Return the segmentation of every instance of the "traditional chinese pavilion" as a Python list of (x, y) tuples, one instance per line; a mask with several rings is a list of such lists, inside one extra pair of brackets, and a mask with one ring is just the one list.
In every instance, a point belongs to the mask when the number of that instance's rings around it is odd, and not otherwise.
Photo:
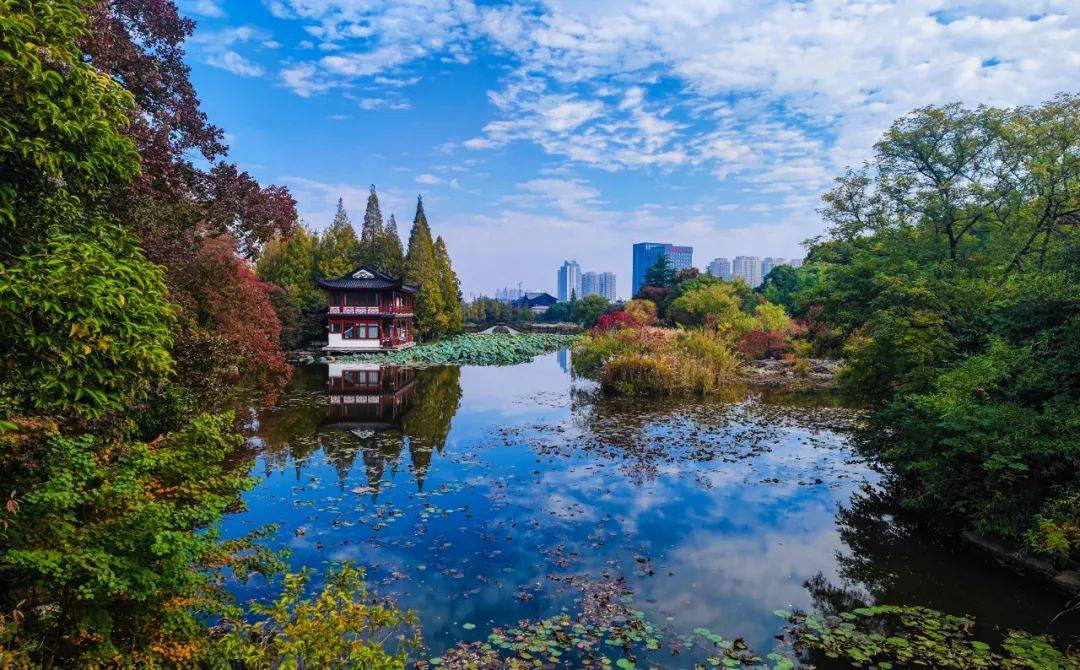
[(328, 313), (328, 350), (355, 351), (393, 351), (413, 346), (413, 297), (419, 288), (365, 266), (339, 278), (317, 280), (318, 286), (327, 291)]

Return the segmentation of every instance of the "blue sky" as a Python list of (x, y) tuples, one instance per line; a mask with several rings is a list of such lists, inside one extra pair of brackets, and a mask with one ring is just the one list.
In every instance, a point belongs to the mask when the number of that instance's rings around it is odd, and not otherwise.
[(556, 269), (565, 258), (576, 258), (585, 269), (615, 271), (621, 297), (629, 293), (632, 242), (655, 241), (693, 245), (699, 268), (718, 255), (803, 256), (802, 241), (823, 231), (815, 209), (834, 175), (868, 158), (875, 140), (894, 118), (919, 106), (954, 101), (1008, 105), (1037, 103), (1080, 82), (1080, 10), (1071, 2), (938, 2), (862, 3), (843, 0), (747, 3), (733, 0), (549, 0), (541, 3), (471, 0), (180, 0), (181, 10), (199, 23), (187, 51), (197, 89), (210, 118), (226, 130), (232, 159), (264, 181), (289, 186), (307, 226), (319, 230), (327, 225), (339, 195), (358, 225), (370, 183), (377, 185), (385, 217), (394, 212), (405, 236), (420, 192), (433, 230), (445, 237), (466, 293), (488, 293), (511, 284), (554, 291)]

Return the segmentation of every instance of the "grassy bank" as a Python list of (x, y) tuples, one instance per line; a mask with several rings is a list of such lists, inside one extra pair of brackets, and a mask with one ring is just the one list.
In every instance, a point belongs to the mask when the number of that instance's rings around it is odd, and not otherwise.
[(463, 334), (435, 342), (423, 344), (402, 351), (389, 353), (355, 354), (335, 357), (336, 360), (355, 361), (375, 361), (395, 364), (421, 366), (456, 365), (510, 365), (528, 362), (540, 355), (573, 345), (578, 338), (572, 335), (530, 334), (509, 335), (505, 334)]

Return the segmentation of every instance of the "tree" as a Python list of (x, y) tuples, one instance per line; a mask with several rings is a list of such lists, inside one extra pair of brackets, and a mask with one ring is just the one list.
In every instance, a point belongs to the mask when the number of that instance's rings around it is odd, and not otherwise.
[(234, 465), (240, 438), (231, 415), (199, 416), (172, 377), (176, 307), (169, 303), (163, 269), (150, 262), (110, 202), (117, 189), (126, 189), (138, 172), (138, 153), (126, 131), (131, 98), (115, 80), (84, 60), (77, 41), (89, 39), (82, 3), (57, 0), (46, 4), (0, 0), (0, 207), (0, 346), (10, 364), (0, 369), (0, 475), (8, 498), (0, 517), (0, 607), (5, 661), (33, 667), (176, 666), (207, 641), (206, 621), (220, 613), (226, 598), (213, 571), (233, 566), (241, 573), (260, 562), (254, 553), (239, 563), (234, 552), (252, 549), (245, 542), (221, 543), (213, 532), (202, 532), (238, 499), (248, 480)]
[(675, 284), (675, 280), (676, 272), (667, 254), (661, 253), (653, 265), (648, 268), (644, 277), (643, 286), (648, 286), (668, 288)]
[(736, 287), (731, 283), (721, 281), (708, 283), (687, 291), (671, 303), (667, 311), (668, 318), (678, 324), (686, 326), (706, 326), (717, 331), (733, 340), (742, 337), (753, 325), (753, 319), (743, 312)]
[(378, 241), (384, 230), (382, 216), (375, 186), (371, 185), (362, 226), (360, 240), (366, 254), (375, 250)]
[(799, 285), (799, 274), (795, 267), (785, 264), (774, 267), (767, 274), (758, 290), (770, 302), (781, 305), (789, 311), (794, 309), (794, 295)]
[(339, 198), (335, 215), (331, 225), (325, 229), (319, 239), (318, 258), (318, 273), (320, 277), (333, 278), (345, 275), (356, 267), (356, 260), (359, 253), (359, 244), (354, 230), (343, 205), (343, 200)]
[(606, 312), (610, 305), (609, 301), (605, 298), (597, 294), (591, 294), (571, 303), (571, 317), (573, 321), (589, 329), (596, 324), (602, 314)]
[(434, 244), (423, 207), (422, 198), (418, 197), (416, 212), (411, 230), (405, 264), (405, 281), (419, 287), (414, 302), (414, 308), (417, 333), (424, 338), (430, 338), (445, 332), (448, 326), (446, 305), (443, 299), (439, 268)]
[(462, 325), (462, 300), (458, 278), (452, 267), (451, 261), (443, 238), (438, 236), (435, 243), (436, 264), (438, 269), (440, 292), (445, 311), (446, 333), (456, 333), (461, 331)]
[(1063, 558), (1080, 550), (1080, 462), (1077, 451), (1080, 394), (1072, 380), (1080, 377), (1080, 319), (1078, 315), (1080, 179), (1080, 99), (1063, 94), (1036, 108), (968, 110), (959, 105), (923, 108), (896, 121), (876, 147), (875, 157), (861, 170), (844, 175), (825, 197), (824, 216), (831, 225), (828, 237), (812, 242), (807, 264), (799, 270), (792, 304), (814, 319), (817, 336), (844, 340), (845, 360), (841, 381), (872, 407), (858, 449), (889, 466), (895, 492), (903, 501), (953, 525), (1024, 541), (1032, 549)]
[(382, 271), (394, 277), (401, 277), (404, 271), (404, 252), (396, 222), (395, 216), (391, 214), (384, 232), (384, 246), (381, 254), (382, 264)]
[[(180, 309), (173, 347), (178, 351), (199, 351), (223, 362), (244, 354), (239, 350), (225, 350), (231, 346), (225, 334), (216, 332), (198, 307), (207, 303), (207, 296), (194, 294), (189, 278), (198, 274), (198, 265), (208, 257), (202, 250), (207, 241), (221, 236), (234, 242), (233, 254), (252, 261), (272, 239), (290, 237), (297, 223), (295, 202), (286, 188), (260, 185), (252, 176), (224, 160), (223, 130), (211, 124), (202, 110), (184, 60), (184, 42), (194, 31), (194, 22), (181, 16), (172, 1), (127, 0), (80, 4), (91, 28), (79, 33), (76, 53), (103, 77), (120, 84), (133, 102), (123, 110), (128, 122), (121, 127), (141, 158), (141, 170), (135, 180), (110, 179), (104, 193), (106, 206), (117, 223), (137, 233), (147, 259), (165, 267), (164, 279), (172, 302)], [(222, 381), (214, 376), (231, 365), (206, 365), (197, 357), (177, 356), (178, 378), (194, 392), (223, 387)]]
[(658, 312), (656, 304), (649, 300), (635, 299), (626, 303), (624, 310), (629, 315), (641, 326), (650, 326), (656, 324), (658, 317)]
[(274, 285), (280, 290), (272, 292), (270, 297), (281, 324), (281, 341), (283, 346), (292, 349), (325, 335), (325, 295), (315, 284), (316, 277), (329, 276), (317, 267), (317, 262), (326, 257), (320, 238), (302, 225), (291, 238), (272, 240), (264, 249), (256, 265), (256, 272), (260, 280)]

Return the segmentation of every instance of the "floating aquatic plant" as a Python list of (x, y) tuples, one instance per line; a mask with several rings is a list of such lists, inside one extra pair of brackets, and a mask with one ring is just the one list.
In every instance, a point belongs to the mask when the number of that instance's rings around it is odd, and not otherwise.
[(537, 334), (474, 334), (461, 335), (395, 352), (385, 353), (355, 354), (337, 357), (337, 360), (354, 361), (375, 361), (393, 364), (419, 366), (461, 365), (510, 365), (528, 362), (540, 355), (573, 345), (578, 336), (572, 335)]

